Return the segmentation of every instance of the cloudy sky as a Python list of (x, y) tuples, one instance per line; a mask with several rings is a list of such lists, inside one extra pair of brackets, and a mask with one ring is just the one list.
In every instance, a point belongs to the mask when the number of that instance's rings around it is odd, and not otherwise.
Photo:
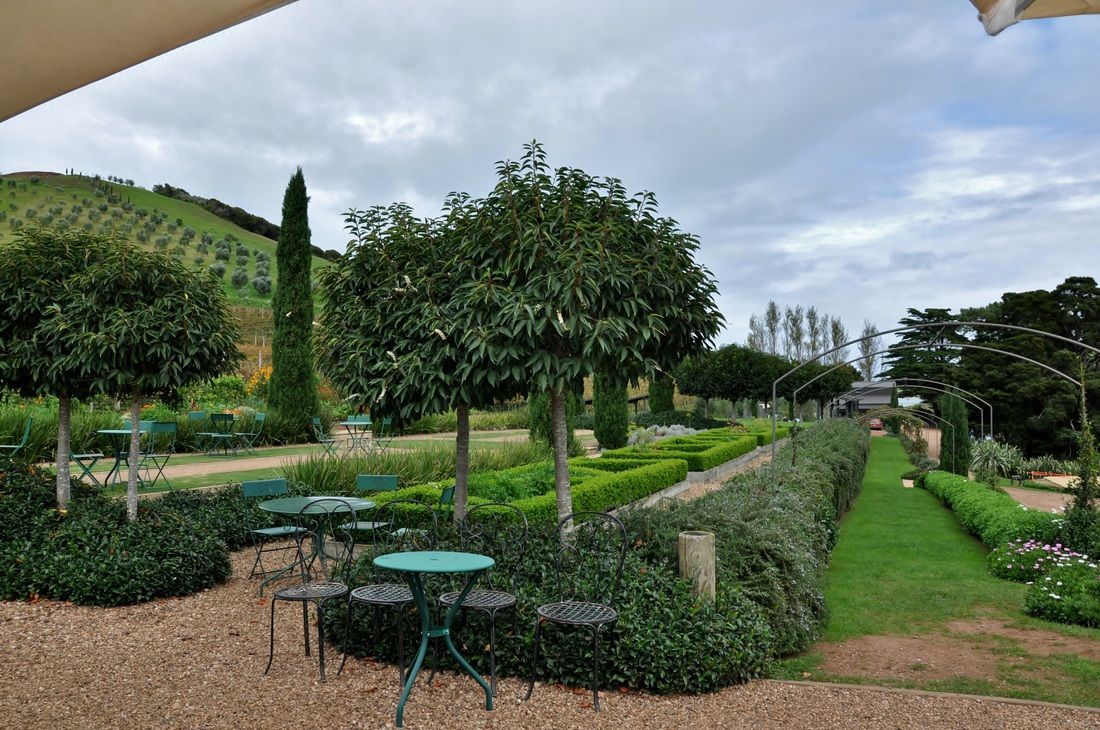
[(886, 329), (909, 307), (980, 305), (1011, 291), (1053, 287), (1068, 275), (1097, 275), (1100, 252), (1093, 239), (1100, 226), (1100, 96), (1095, 93), (1100, 17), (1026, 22), (988, 39), (967, 0), (894, 2), (854, 0), (792, 4), (739, 0), (708, 2), (406, 2), (304, 0), (165, 55), (0, 123), (0, 171), (77, 169), (131, 178), (147, 188), (161, 181), (244, 207), (277, 222), (286, 181), (300, 163), (310, 188), (314, 244), (343, 250), (342, 213), (349, 208), (406, 201), (428, 216), (452, 189), (483, 195), (493, 184), (493, 162), (520, 155), (523, 142), (536, 138), (546, 145), (552, 164), (576, 166), (658, 194), (662, 211), (702, 238), (701, 259), (717, 276), (728, 326), (722, 341), (743, 341), (749, 315), (768, 303), (816, 305), (858, 330), (865, 317)]

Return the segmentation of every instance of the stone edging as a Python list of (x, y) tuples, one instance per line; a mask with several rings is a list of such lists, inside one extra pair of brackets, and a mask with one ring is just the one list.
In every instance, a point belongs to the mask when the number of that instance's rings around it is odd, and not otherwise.
[(766, 683), (850, 690), (866, 690), (887, 693), (916, 696), (939, 697), (953, 699), (966, 699), (1007, 704), (1011, 704), (1077, 711), (1100, 714), (1100, 707), (1094, 707), (1053, 703), (1043, 701), (980, 695), (951, 693), (870, 685), (790, 680), (777, 680), (766, 679), (757, 681)]

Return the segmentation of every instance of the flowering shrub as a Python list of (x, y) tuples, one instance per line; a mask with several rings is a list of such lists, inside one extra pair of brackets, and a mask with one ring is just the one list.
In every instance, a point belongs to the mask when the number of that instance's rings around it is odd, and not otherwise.
[(249, 378), (245, 387), (246, 393), (250, 396), (261, 399), (266, 399), (268, 387), (272, 372), (272, 365), (266, 365), (255, 370)]
[(988, 556), (990, 571), (994, 576), (1012, 581), (1031, 583), (1044, 575), (1056, 566), (1068, 564), (1088, 557), (1071, 550), (1058, 543), (1052, 544), (1031, 540), (1016, 539), (991, 551)]
[(1025, 610), (1028, 614), (1053, 621), (1100, 627), (1100, 564), (1089, 560), (1084, 555), (1060, 563), (1031, 585), (1025, 599)]

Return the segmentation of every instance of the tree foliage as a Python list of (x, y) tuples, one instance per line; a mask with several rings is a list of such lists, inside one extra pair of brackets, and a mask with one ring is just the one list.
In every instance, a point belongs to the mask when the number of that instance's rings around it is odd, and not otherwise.
[(651, 412), (661, 413), (673, 410), (674, 406), (675, 382), (673, 378), (663, 373), (656, 373), (649, 378), (649, 408)]
[(284, 419), (297, 421), (301, 432), (307, 434), (311, 419), (318, 411), (312, 344), (313, 316), (313, 296), (311, 288), (311, 268), (312, 260), (308, 219), (308, 198), (302, 169), (298, 168), (288, 184), (283, 202), (282, 219), (276, 256), (279, 275), (273, 299), (274, 334), (272, 340), (272, 371), (268, 393), (268, 405)]
[(594, 434), (601, 448), (606, 449), (616, 449), (626, 446), (629, 427), (628, 395), (625, 384), (616, 384), (613, 378), (609, 378), (600, 373), (596, 373), (593, 382)]
[(955, 394), (947, 394), (940, 398), (941, 417), (945, 423), (941, 428), (941, 445), (940, 468), (967, 477), (971, 462), (969, 430), (966, 405)]

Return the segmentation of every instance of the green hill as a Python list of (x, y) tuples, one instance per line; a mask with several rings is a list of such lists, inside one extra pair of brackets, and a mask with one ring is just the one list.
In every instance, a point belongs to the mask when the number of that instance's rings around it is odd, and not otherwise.
[[(223, 285), (233, 305), (269, 308), (277, 273), (275, 258), (276, 241), (245, 230), (195, 204), (158, 194), (142, 188), (80, 176), (45, 172), (7, 173), (0, 178), (0, 243), (12, 240), (15, 231), (29, 223), (62, 227), (78, 226), (99, 232), (115, 231), (149, 249), (161, 250), (179, 257), (194, 268), (224, 265)], [(328, 261), (315, 256), (312, 261), (315, 268), (329, 265)], [(262, 277), (265, 258), (269, 276)]]

